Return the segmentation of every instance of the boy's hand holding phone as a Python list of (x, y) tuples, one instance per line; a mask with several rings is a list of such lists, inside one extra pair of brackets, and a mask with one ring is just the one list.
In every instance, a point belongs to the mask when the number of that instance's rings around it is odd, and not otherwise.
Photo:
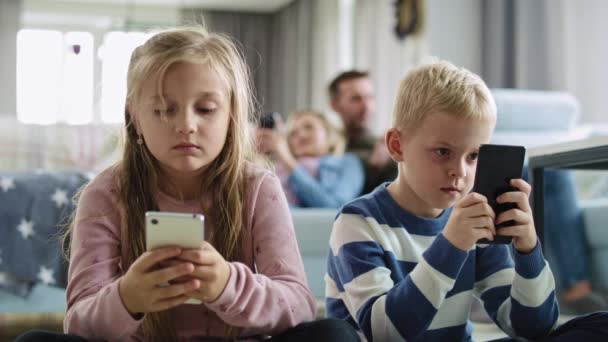
[(529, 196), (531, 192), (531, 187), (528, 183), (521, 179), (511, 179), (510, 186), (514, 187), (518, 191), (510, 191), (502, 194), (496, 198), (497, 203), (515, 203), (517, 207), (500, 213), (496, 218), (495, 224), (498, 225), (504, 222), (513, 221), (512, 225), (500, 228), (497, 233), (499, 235), (511, 236), (514, 248), (520, 253), (526, 254), (532, 251), (535, 247), (537, 243), (537, 237), (531, 208), (529, 202)]
[[(201, 284), (199, 280), (193, 279), (180, 283), (173, 283), (171, 281), (183, 276), (191, 275), (196, 267), (190, 262), (183, 262), (175, 263), (169, 267), (159, 269), (157, 264), (178, 256), (182, 253), (182, 249), (174, 247), (167, 247), (145, 252), (133, 263), (119, 281), (119, 294), (124, 305), (128, 312), (135, 318), (140, 314), (165, 310), (184, 303), (189, 299), (188, 293), (199, 288)], [(170, 286), (160, 287), (163, 283), (170, 283)]]
[(478, 240), (485, 238), (491, 241), (496, 233), (494, 224), (495, 214), (484, 195), (476, 193), (469, 193), (456, 203), (453, 208), (447, 223), (443, 231), (443, 235), (449, 242), (460, 250), (467, 251), (473, 247)]

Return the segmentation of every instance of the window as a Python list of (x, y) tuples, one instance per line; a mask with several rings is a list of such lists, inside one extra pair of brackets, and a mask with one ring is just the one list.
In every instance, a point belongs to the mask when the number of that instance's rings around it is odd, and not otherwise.
[(110, 32), (105, 35), (103, 44), (99, 50), (99, 57), (102, 63), (101, 102), (101, 118), (103, 122), (123, 122), (124, 114), (126, 91), (126, 81), (128, 66), (131, 54), (136, 47), (144, 43), (151, 35), (139, 32)]
[[(21, 122), (39, 124), (52, 124), (60, 122), (71, 124), (85, 124), (100, 120), (105, 123), (117, 123), (123, 121), (126, 90), (126, 77), (130, 56), (133, 50), (151, 36), (141, 32), (110, 32), (105, 35), (103, 41), (97, 52), (98, 59), (94, 59), (95, 53), (93, 34), (86, 32), (63, 32), (52, 30), (44, 30), (22, 29), (17, 36), (17, 117)], [(94, 68), (99, 62), (101, 73), (101, 80), (94, 80)], [(100, 106), (94, 105), (98, 98)]]
[(19, 120), (26, 123), (49, 124), (60, 122), (75, 124), (90, 122), (93, 117), (93, 38), (90, 33), (82, 32), (71, 32), (65, 33), (49, 30), (35, 30), (25, 29), (19, 31), (17, 37), (17, 116)]

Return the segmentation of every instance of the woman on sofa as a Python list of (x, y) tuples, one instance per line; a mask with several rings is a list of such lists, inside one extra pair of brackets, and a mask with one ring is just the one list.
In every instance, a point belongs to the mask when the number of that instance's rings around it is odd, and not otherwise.
[(278, 119), (276, 129), (260, 128), (257, 133), (259, 151), (269, 156), (276, 166), (276, 170), (290, 205), (296, 207), (317, 207), (336, 208), (361, 194), (364, 183), (364, 173), (362, 164), (354, 154), (344, 153), (345, 139), (341, 132), (330, 123), (324, 115), (318, 112), (309, 110), (303, 110), (290, 114), (284, 130)]

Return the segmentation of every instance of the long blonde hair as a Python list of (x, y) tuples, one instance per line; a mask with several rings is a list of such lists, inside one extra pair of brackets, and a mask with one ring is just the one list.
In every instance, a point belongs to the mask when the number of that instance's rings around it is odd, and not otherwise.
[[(214, 222), (217, 229), (210, 242), (227, 261), (241, 259), (242, 233), (246, 179), (244, 172), (246, 161), (253, 160), (254, 154), (250, 125), (254, 110), (254, 101), (250, 76), (241, 51), (229, 37), (220, 34), (210, 33), (199, 27), (185, 27), (162, 31), (154, 35), (144, 44), (136, 48), (131, 57), (127, 78), (127, 109), (137, 105), (144, 83), (150, 80), (155, 80), (160, 91), (166, 71), (175, 63), (186, 62), (207, 64), (224, 79), (229, 89), (230, 116), (226, 141), (218, 157), (213, 160), (200, 180), (201, 193), (212, 193), (213, 211), (203, 213)], [(145, 251), (145, 211), (158, 210), (154, 195), (159, 189), (158, 181), (161, 175), (158, 163), (145, 145), (136, 143), (139, 138), (131, 114), (125, 111), (125, 125), (126, 133), (122, 159), (116, 167), (119, 184), (118, 201), (125, 210), (121, 224), (126, 235), (122, 240), (126, 245), (127, 254), (121, 262), (124, 271)], [(145, 338), (149, 341), (176, 341), (176, 333), (170, 320), (164, 312), (146, 313), (143, 327)], [(237, 329), (228, 328), (225, 333), (231, 337)], [(205, 210), (201, 198), (201, 211)]]

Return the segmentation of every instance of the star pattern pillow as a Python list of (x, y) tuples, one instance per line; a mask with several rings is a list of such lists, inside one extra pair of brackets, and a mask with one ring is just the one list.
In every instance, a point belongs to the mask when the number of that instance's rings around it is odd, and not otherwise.
[(61, 256), (60, 237), (73, 210), (72, 196), (90, 179), (90, 175), (76, 171), (32, 171), (30, 172), (0, 172), (0, 243), (0, 288), (21, 296), (27, 295), (34, 284), (38, 282), (53, 286), (66, 287), (67, 262)]

